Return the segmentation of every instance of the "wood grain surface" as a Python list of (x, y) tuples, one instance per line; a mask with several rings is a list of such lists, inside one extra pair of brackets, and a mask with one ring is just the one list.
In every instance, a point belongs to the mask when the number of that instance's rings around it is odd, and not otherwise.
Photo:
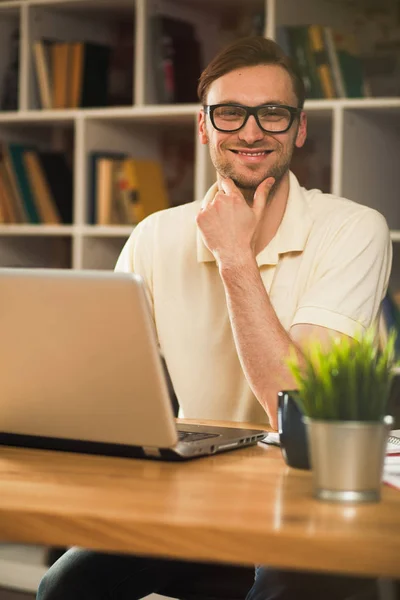
[(312, 498), (311, 472), (290, 469), (284, 462), (278, 447), (258, 446), (182, 463), (165, 463), (147, 460), (113, 458), (48, 451), (0, 447), (0, 540), (50, 545), (79, 546), (110, 551), (242, 564), (260, 563), (283, 567), (386, 576), (400, 576), (400, 492), (383, 486), (381, 503), (355, 506), (321, 502)]

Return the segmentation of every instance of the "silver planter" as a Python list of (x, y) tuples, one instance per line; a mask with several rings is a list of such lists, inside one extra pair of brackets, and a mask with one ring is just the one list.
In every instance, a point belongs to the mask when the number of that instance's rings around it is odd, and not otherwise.
[(393, 424), (393, 418), (387, 415), (382, 422), (373, 423), (369, 422), (347, 421), (322, 421), (304, 418), (307, 428), (309, 444), (310, 460), (312, 467), (315, 498), (324, 500), (342, 502), (376, 502), (380, 500), (381, 486), (386, 447), (389, 431)]

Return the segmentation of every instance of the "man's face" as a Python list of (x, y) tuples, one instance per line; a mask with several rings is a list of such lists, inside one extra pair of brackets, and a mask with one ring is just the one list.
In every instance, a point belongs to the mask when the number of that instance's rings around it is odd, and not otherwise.
[[(238, 131), (229, 133), (217, 131), (213, 126), (208, 115), (201, 111), (199, 117), (199, 134), (201, 143), (209, 145), (211, 159), (218, 172), (224, 176), (232, 179), (238, 187), (244, 190), (254, 189), (269, 176), (275, 177), (277, 185), (289, 168), (294, 148), (303, 146), (306, 136), (306, 118), (304, 113), (296, 117), (289, 130), (284, 133), (266, 133), (258, 126), (254, 117), (250, 116), (243, 128)], [(234, 103), (252, 107), (264, 104), (279, 104), (297, 107), (297, 100), (290, 77), (284, 68), (273, 65), (260, 65), (256, 66), (241, 68), (224, 75), (212, 83), (207, 94), (206, 104)]]

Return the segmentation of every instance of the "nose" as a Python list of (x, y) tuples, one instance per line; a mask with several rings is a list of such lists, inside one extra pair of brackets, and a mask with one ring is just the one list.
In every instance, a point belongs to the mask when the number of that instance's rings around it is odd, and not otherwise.
[(245, 125), (238, 133), (240, 139), (244, 141), (248, 144), (251, 144), (264, 138), (265, 133), (263, 131), (258, 125), (253, 115), (250, 115)]

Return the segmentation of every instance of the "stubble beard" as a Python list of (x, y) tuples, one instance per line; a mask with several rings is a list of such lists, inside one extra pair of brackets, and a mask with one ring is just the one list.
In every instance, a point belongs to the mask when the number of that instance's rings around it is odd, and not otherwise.
[(277, 161), (267, 170), (263, 173), (254, 173), (254, 176), (243, 176), (237, 173), (234, 165), (227, 160), (217, 155), (213, 146), (209, 145), (210, 155), (211, 159), (215, 168), (222, 176), (230, 178), (242, 192), (247, 202), (251, 205), (253, 201), (254, 194), (257, 188), (263, 181), (269, 177), (274, 177), (275, 181), (269, 197), (272, 198), (274, 192), (278, 187), (283, 178), (289, 170), (295, 146), (294, 140), (290, 147), (278, 157)]

